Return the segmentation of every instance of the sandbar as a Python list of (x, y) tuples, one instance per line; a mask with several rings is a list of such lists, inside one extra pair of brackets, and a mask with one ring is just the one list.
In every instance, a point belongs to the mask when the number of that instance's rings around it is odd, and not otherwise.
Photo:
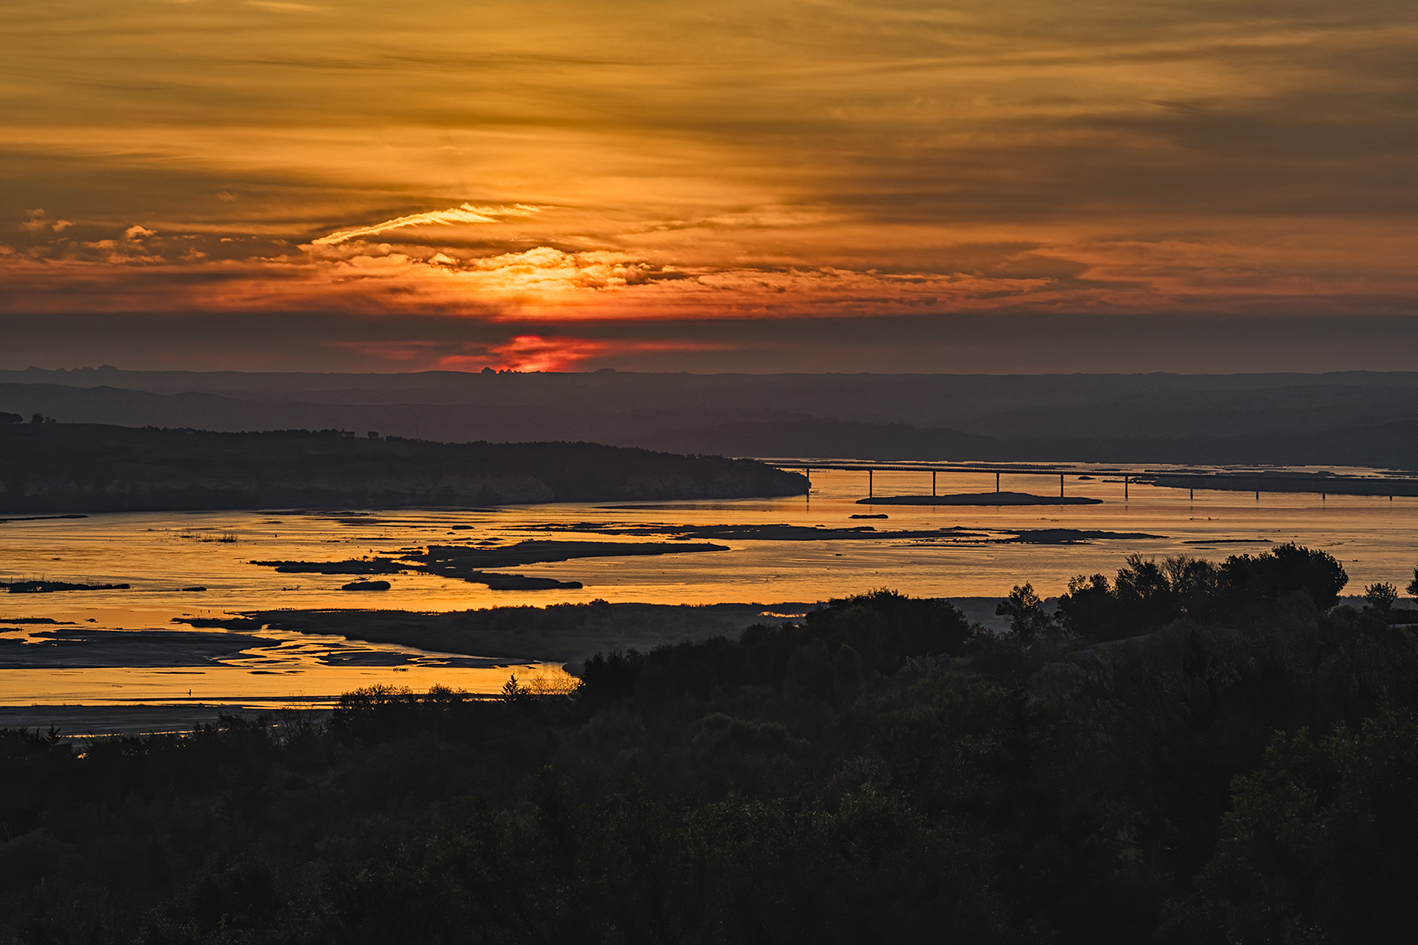
[(923, 495), (883, 496), (860, 499), (857, 504), (870, 505), (964, 506), (1029, 506), (1090, 505), (1101, 504), (1103, 500), (1081, 496), (1044, 496), (1014, 492), (987, 492), (927, 496)]

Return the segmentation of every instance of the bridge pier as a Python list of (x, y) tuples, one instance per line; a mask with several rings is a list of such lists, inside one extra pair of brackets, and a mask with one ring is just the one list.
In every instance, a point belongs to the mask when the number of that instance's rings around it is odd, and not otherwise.
[(869, 477), (869, 489), (868, 498), (874, 497), (874, 491), (873, 480), (874, 470), (868, 469)]
[(1126, 501), (1129, 497), (1129, 477), (1125, 474), (1124, 483), (1124, 495)]
[(1061, 498), (1064, 496), (1064, 474), (1061, 473), (1059, 477), (1060, 483), (1060, 492), (1059, 494)]
[(932, 497), (936, 497), (937, 493), (936, 479), (937, 473), (936, 471), (932, 471), (932, 480), (931, 478), (932, 486)]
[(1000, 491), (1000, 473), (996, 471), (996, 487), (995, 491), (997, 495)]

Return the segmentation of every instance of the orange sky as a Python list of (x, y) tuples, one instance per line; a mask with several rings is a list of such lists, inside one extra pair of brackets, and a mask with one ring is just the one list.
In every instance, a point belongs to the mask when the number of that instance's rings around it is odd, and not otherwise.
[[(1226, 2), (874, 2), (576, 3), (571, 1), (391, 4), (270, 0), (58, 0), (6, 7), (0, 30), (0, 316), (32, 333), (74, 315), (119, 330), (134, 314), (189, 319), (319, 313), (331, 357), (353, 350), (390, 367), (564, 369), (677, 350), (736, 364), (732, 327), (708, 340), (674, 328), (680, 322), (789, 320), (838, 319), (992, 314), (1067, 317), (1167, 313), (1198, 316), (1413, 315), (1418, 294), (1418, 7), (1410, 3)], [(342, 332), (340, 314), (353, 318), (426, 316), (479, 325), (471, 342)], [(67, 364), (59, 329), (49, 343), (10, 357)], [(212, 360), (197, 330), (181, 357)], [(577, 326), (620, 324), (597, 338)]]

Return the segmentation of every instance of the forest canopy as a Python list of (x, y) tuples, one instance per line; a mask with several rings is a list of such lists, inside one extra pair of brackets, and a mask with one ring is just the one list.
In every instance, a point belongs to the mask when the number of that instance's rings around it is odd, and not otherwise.
[(597, 654), (571, 693), (511, 680), (497, 698), (376, 687), (346, 694), (329, 715), (226, 716), (188, 736), (96, 739), (80, 746), (58, 732), (0, 731), (4, 840), (0, 845), (0, 938), (21, 942), (831, 942), (957, 940), (976, 942), (1366, 942), (1402, 940), (1418, 917), (1410, 891), (1418, 881), (1418, 647), (1410, 608), (1336, 603), (1348, 577), (1332, 555), (1298, 546), (1223, 561), (1127, 559), (1115, 576), (1080, 576), (1050, 614), (1025, 583), (1003, 604), (1012, 628), (996, 635), (969, 623), (950, 602), (883, 591), (830, 602), (795, 622), (671, 646)]

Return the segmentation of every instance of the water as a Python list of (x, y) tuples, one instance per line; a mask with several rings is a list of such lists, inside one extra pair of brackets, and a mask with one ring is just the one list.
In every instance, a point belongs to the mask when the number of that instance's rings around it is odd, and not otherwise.
[[(867, 488), (866, 472), (814, 471), (808, 498), (668, 503), (631, 509), (574, 503), (475, 511), (119, 513), (79, 519), (0, 523), (0, 580), (44, 579), (88, 583), (129, 583), (131, 590), (0, 595), (0, 626), (17, 626), (0, 639), (33, 639), (46, 625), (14, 623), (14, 618), (49, 618), (89, 630), (184, 629), (173, 618), (211, 616), (257, 609), (370, 607), (437, 612), (485, 607), (566, 602), (812, 602), (888, 586), (916, 596), (995, 597), (1028, 580), (1043, 597), (1061, 593), (1071, 575), (1113, 572), (1129, 552), (1158, 557), (1186, 553), (1215, 559), (1289, 540), (1331, 551), (1349, 571), (1351, 594), (1378, 580), (1406, 586), (1417, 561), (1418, 500), (1298, 494), (1197, 492), (1132, 484), (1126, 502), (1118, 475), (1080, 468), (1092, 479), (1067, 478), (1066, 492), (1103, 499), (1102, 505), (1063, 507), (926, 507), (858, 505)], [(123, 665), (122, 647), (109, 647), (102, 667), (0, 669), (0, 705), (218, 703), (257, 706), (301, 699), (318, 701), (357, 687), (380, 683), (423, 689), (436, 683), (477, 692), (496, 691), (511, 673), (554, 679), (561, 669), (551, 665), (493, 666), (404, 648), (268, 630), (264, 642), (214, 663), (194, 659), (191, 666)], [(340, 560), (443, 543), (591, 538), (610, 541), (665, 540), (659, 536), (617, 536), (600, 530), (614, 526), (777, 525), (870, 526), (879, 531), (956, 527), (980, 533), (973, 537), (813, 541), (716, 540), (729, 551), (649, 557), (601, 558), (495, 569), (583, 582), (582, 589), (495, 592), (482, 585), (421, 574), (391, 575), (389, 592), (356, 594), (339, 590), (352, 577), (280, 573), (248, 563), (254, 560)], [(1143, 533), (1159, 536), (1062, 545), (1011, 544), (1000, 541), (1018, 530), (1044, 527)], [(876, 472), (876, 495), (930, 493), (929, 472)], [(994, 475), (948, 475), (938, 479), (941, 492), (994, 491)], [(1057, 478), (1005, 475), (1004, 489), (1045, 494), (1058, 489)], [(886, 520), (849, 517), (884, 512)]]

